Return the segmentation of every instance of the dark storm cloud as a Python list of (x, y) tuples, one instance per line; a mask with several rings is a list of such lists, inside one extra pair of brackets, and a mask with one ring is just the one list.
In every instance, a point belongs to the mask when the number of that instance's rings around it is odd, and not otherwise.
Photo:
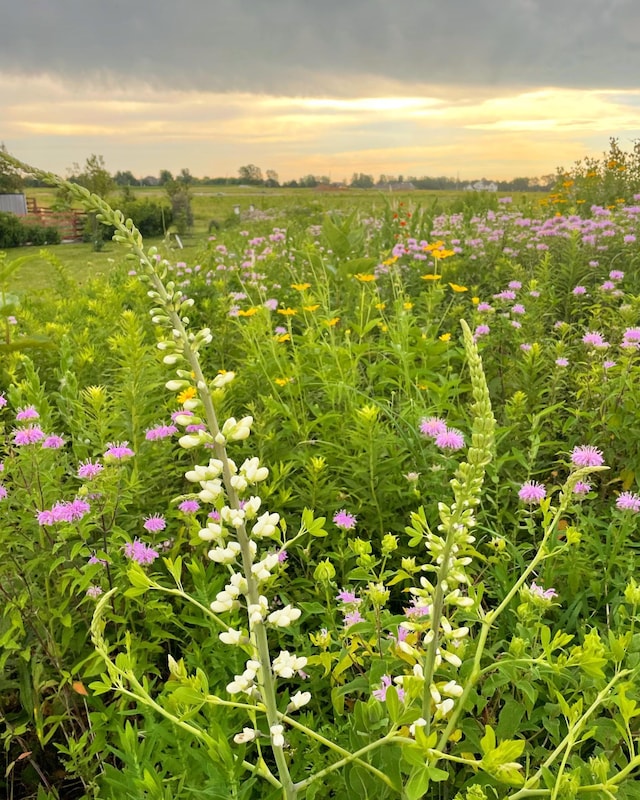
[(107, 81), (120, 81), (124, 75), (162, 87), (297, 94), (361, 95), (368, 86), (401, 84), (491, 86), (637, 87), (640, 64), (640, 1), (634, 0), (384, 0), (112, 0), (103, 3), (91, 0), (0, 0), (0, 72), (57, 74), (80, 81), (100, 77)]

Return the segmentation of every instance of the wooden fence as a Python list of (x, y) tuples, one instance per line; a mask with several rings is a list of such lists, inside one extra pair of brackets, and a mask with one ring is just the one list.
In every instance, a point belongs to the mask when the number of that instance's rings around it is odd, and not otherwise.
[(35, 198), (27, 198), (27, 215), (26, 222), (36, 222), (41, 225), (49, 227), (54, 227), (59, 230), (62, 241), (78, 241), (83, 239), (83, 231), (86, 221), (86, 213), (74, 210), (66, 211), (55, 211), (49, 208), (39, 207)]

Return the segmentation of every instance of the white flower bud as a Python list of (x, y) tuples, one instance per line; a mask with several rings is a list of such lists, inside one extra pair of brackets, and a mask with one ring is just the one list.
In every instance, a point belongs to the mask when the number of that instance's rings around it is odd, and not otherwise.
[(280, 519), (279, 514), (266, 512), (260, 516), (252, 529), (252, 534), (257, 537), (262, 538), (273, 536), (277, 529), (276, 527)]
[(243, 637), (242, 632), (231, 628), (226, 631), (219, 634), (219, 638), (223, 643), (231, 645), (238, 645), (241, 641)]
[[(216, 389), (221, 389), (227, 384), (231, 382), (235, 377), (235, 372), (226, 372), (217, 375), (213, 380), (211, 386)], [(206, 329), (207, 331), (210, 329)]]
[[(183, 390), (189, 386), (189, 382), (185, 380), (170, 380), (165, 384), (165, 388), (169, 390), (175, 392)], [(158, 343), (161, 344), (167, 344), (165, 343)]]
[(289, 711), (298, 710), (305, 705), (308, 704), (311, 698), (311, 693), (307, 691), (304, 692), (298, 691), (290, 698), (290, 702), (287, 710)]
[(279, 627), (287, 627), (301, 616), (301, 611), (289, 604), (282, 609), (278, 609), (270, 614), (267, 618), (268, 622)]
[(278, 724), (276, 725), (272, 725), (270, 729), (272, 744), (275, 747), (284, 747), (284, 739), (283, 735), (284, 727)]
[(247, 743), (253, 741), (257, 737), (258, 733), (255, 729), (244, 727), (241, 733), (234, 735), (234, 742), (239, 744)]

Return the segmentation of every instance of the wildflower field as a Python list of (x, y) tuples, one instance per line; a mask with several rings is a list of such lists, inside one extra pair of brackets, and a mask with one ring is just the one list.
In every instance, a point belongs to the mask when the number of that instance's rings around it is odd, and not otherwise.
[(562, 177), (557, 192), (542, 202), (492, 198), (445, 211), (387, 200), (371, 208), (330, 210), (313, 219), (286, 214), (220, 230), (186, 262), (161, 248), (146, 249), (136, 229), (102, 201), (74, 184), (66, 189), (115, 228), (122, 250), (111, 271), (78, 286), (61, 259), (42, 253), (50, 268), (47, 291), (17, 292), (22, 259), (1, 259), (0, 478), (0, 710), (5, 758), (0, 794), (9, 798), (156, 798), (481, 800), (485, 798), (639, 798), (640, 585), (634, 579), (640, 515), (640, 198), (617, 157)]

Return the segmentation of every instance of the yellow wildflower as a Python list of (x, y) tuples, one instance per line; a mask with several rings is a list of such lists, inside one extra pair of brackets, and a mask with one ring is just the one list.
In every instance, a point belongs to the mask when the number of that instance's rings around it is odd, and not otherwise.
[(442, 342), (447, 342), (451, 339), (452, 333), (451, 335), (450, 331), (439, 336), (439, 340), (444, 341)]
[(475, 296), (471, 298), (471, 300), (472, 304), (477, 305), (479, 304), (480, 300), (480, 298), (476, 296)]
[(277, 313), (278, 313), (284, 316), (292, 316), (297, 314), (296, 310), (289, 307), (288, 307), (284, 309), (277, 309)]
[(411, 302), (408, 301), (403, 303), (403, 307), (405, 310), (409, 310), (413, 308), (414, 304)]
[(442, 249), (439, 249), (431, 251), (431, 255), (438, 260), (450, 257), (455, 255), (455, 252), (452, 250)]
[(426, 274), (421, 276), (422, 280), (433, 281), (440, 280), (442, 276), (437, 274)]
[(378, 310), (384, 310), (386, 307), (386, 303), (382, 302), (379, 302), (375, 304), (375, 308)]
[(179, 404), (184, 404), (188, 400), (192, 399), (196, 396), (197, 392), (196, 387), (191, 386), (181, 391), (177, 396), (177, 400)]
[(287, 342), (291, 340), (291, 337), (289, 333), (286, 333), (279, 335), (275, 338), (278, 343), (283, 343)]
[(309, 312), (314, 312), (320, 307), (319, 304), (315, 304), (311, 305), (303, 306), (303, 310)]
[(333, 319), (327, 320), (325, 324), (330, 327), (334, 327), (340, 320), (340, 317), (334, 317)]
[(468, 291), (468, 288), (454, 283), (449, 283), (449, 285), (454, 292), (458, 293), (462, 293)]
[(398, 260), (398, 256), (394, 256), (382, 261), (383, 265), (387, 266), (391, 266)]
[(311, 284), (309, 283), (294, 283), (296, 284), (291, 284), (291, 288), (292, 288), (298, 291), (304, 291), (310, 288)]
[(369, 274), (357, 273), (354, 277), (361, 282), (369, 282), (374, 281), (378, 278), (373, 274)]
[(246, 310), (239, 309), (237, 313), (237, 316), (242, 317), (250, 317), (256, 314), (257, 313), (259, 309), (256, 307), (252, 307)]
[(274, 378), (275, 382), (278, 386), (282, 386), (281, 387), (286, 385), (294, 379), (290, 378)]

